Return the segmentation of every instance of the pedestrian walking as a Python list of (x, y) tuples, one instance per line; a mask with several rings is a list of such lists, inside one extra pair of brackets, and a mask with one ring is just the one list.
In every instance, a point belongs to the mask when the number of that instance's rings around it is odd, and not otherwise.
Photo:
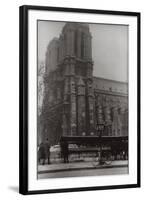
[(45, 153), (47, 161), (48, 159), (48, 164), (50, 164), (50, 144), (48, 139), (47, 137), (45, 144), (44, 143), (45, 149)]
[(39, 147), (38, 152), (38, 161), (40, 165), (42, 163), (43, 166), (45, 163), (45, 159), (46, 155), (45, 154), (45, 150), (44, 143), (42, 142)]
[(69, 162), (69, 158), (67, 157), (69, 157), (69, 153), (68, 144), (66, 141), (62, 141), (61, 144), (61, 154), (63, 158), (64, 163), (68, 163)]

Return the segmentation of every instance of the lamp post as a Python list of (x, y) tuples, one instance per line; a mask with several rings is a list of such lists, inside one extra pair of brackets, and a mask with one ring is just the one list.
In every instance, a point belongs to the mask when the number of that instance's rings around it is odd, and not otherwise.
[(64, 114), (67, 115), (68, 114), (69, 104), (66, 100), (64, 103)]
[(71, 125), (71, 135), (72, 137), (74, 132), (75, 134), (76, 125), (77, 124), (73, 123)]
[(99, 156), (99, 164), (103, 164), (102, 157), (102, 139), (101, 141), (103, 130), (104, 132), (104, 123), (102, 122), (98, 124), (97, 125), (96, 131), (97, 130), (99, 134), (100, 147)]
[(66, 137), (68, 129), (67, 124), (67, 118), (69, 106), (69, 104), (66, 100), (63, 105), (63, 125), (62, 123), (63, 135), (65, 135)]

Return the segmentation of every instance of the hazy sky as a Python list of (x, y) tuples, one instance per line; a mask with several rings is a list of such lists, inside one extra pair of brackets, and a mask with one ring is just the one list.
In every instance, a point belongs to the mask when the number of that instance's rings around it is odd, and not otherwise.
[[(109, 79), (121, 81), (125, 81), (124, 82), (128, 80), (128, 46), (128, 26), (121, 25), (117, 25), (95, 24), (89, 24), (90, 31), (92, 35), (92, 56), (94, 63), (94, 68), (93, 75), (99, 77), (103, 77)], [(45, 61), (45, 55), (47, 46), (51, 39), (52, 40), (54, 36), (55, 37), (59, 37), (60, 34), (65, 23), (63, 22), (38, 21), (38, 57), (39, 61)]]

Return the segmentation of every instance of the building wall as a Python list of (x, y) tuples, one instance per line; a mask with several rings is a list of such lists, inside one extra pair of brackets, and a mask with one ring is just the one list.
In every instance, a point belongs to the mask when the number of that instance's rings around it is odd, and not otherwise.
[(97, 90), (107, 91), (108, 92), (119, 93), (127, 95), (128, 93), (128, 85), (127, 83), (118, 81), (110, 80), (98, 77), (94, 77), (93, 80), (94, 88)]
[(45, 89), (43, 102), (42, 113), (40, 118), (43, 129), (43, 138), (48, 137), (53, 145), (58, 142), (61, 135), (67, 135), (71, 136), (80, 135), (98, 135), (97, 127), (100, 123), (104, 125), (103, 135), (112, 136), (118, 136), (127, 135), (128, 131), (127, 121), (128, 123), (128, 87), (127, 83), (118, 82), (118, 81), (109, 80), (97, 77), (93, 77), (93, 67), (91, 41), (92, 37), (88, 25), (77, 23), (66, 23), (59, 38), (52, 40), (48, 46), (48, 49), (46, 55), (46, 71), (44, 79)]
[(48, 72), (53, 71), (57, 68), (58, 60), (58, 54), (59, 42), (58, 38), (54, 38), (49, 44), (47, 48), (46, 55), (45, 66), (46, 64), (46, 73), (50, 73)]
[[(125, 95), (117, 93), (112, 92), (108, 93), (108, 92), (106, 93), (102, 91), (95, 91), (95, 97), (96, 111), (97, 114), (98, 110), (100, 105), (101, 107), (102, 117), (106, 128), (107, 127), (111, 130), (106, 130), (108, 131), (104, 133), (107, 135), (118, 136), (127, 135), (128, 131), (128, 97)], [(97, 120), (99, 119), (97, 116)]]

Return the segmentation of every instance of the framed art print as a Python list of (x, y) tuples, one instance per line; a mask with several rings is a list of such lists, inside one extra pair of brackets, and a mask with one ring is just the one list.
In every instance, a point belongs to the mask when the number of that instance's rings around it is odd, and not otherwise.
[(54, 7), (32, 6), (21, 6), (20, 9), (20, 194), (35, 194), (57, 192), (66, 192), (92, 190), (113, 189), (140, 187), (140, 13), (134, 12), (94, 10)]

